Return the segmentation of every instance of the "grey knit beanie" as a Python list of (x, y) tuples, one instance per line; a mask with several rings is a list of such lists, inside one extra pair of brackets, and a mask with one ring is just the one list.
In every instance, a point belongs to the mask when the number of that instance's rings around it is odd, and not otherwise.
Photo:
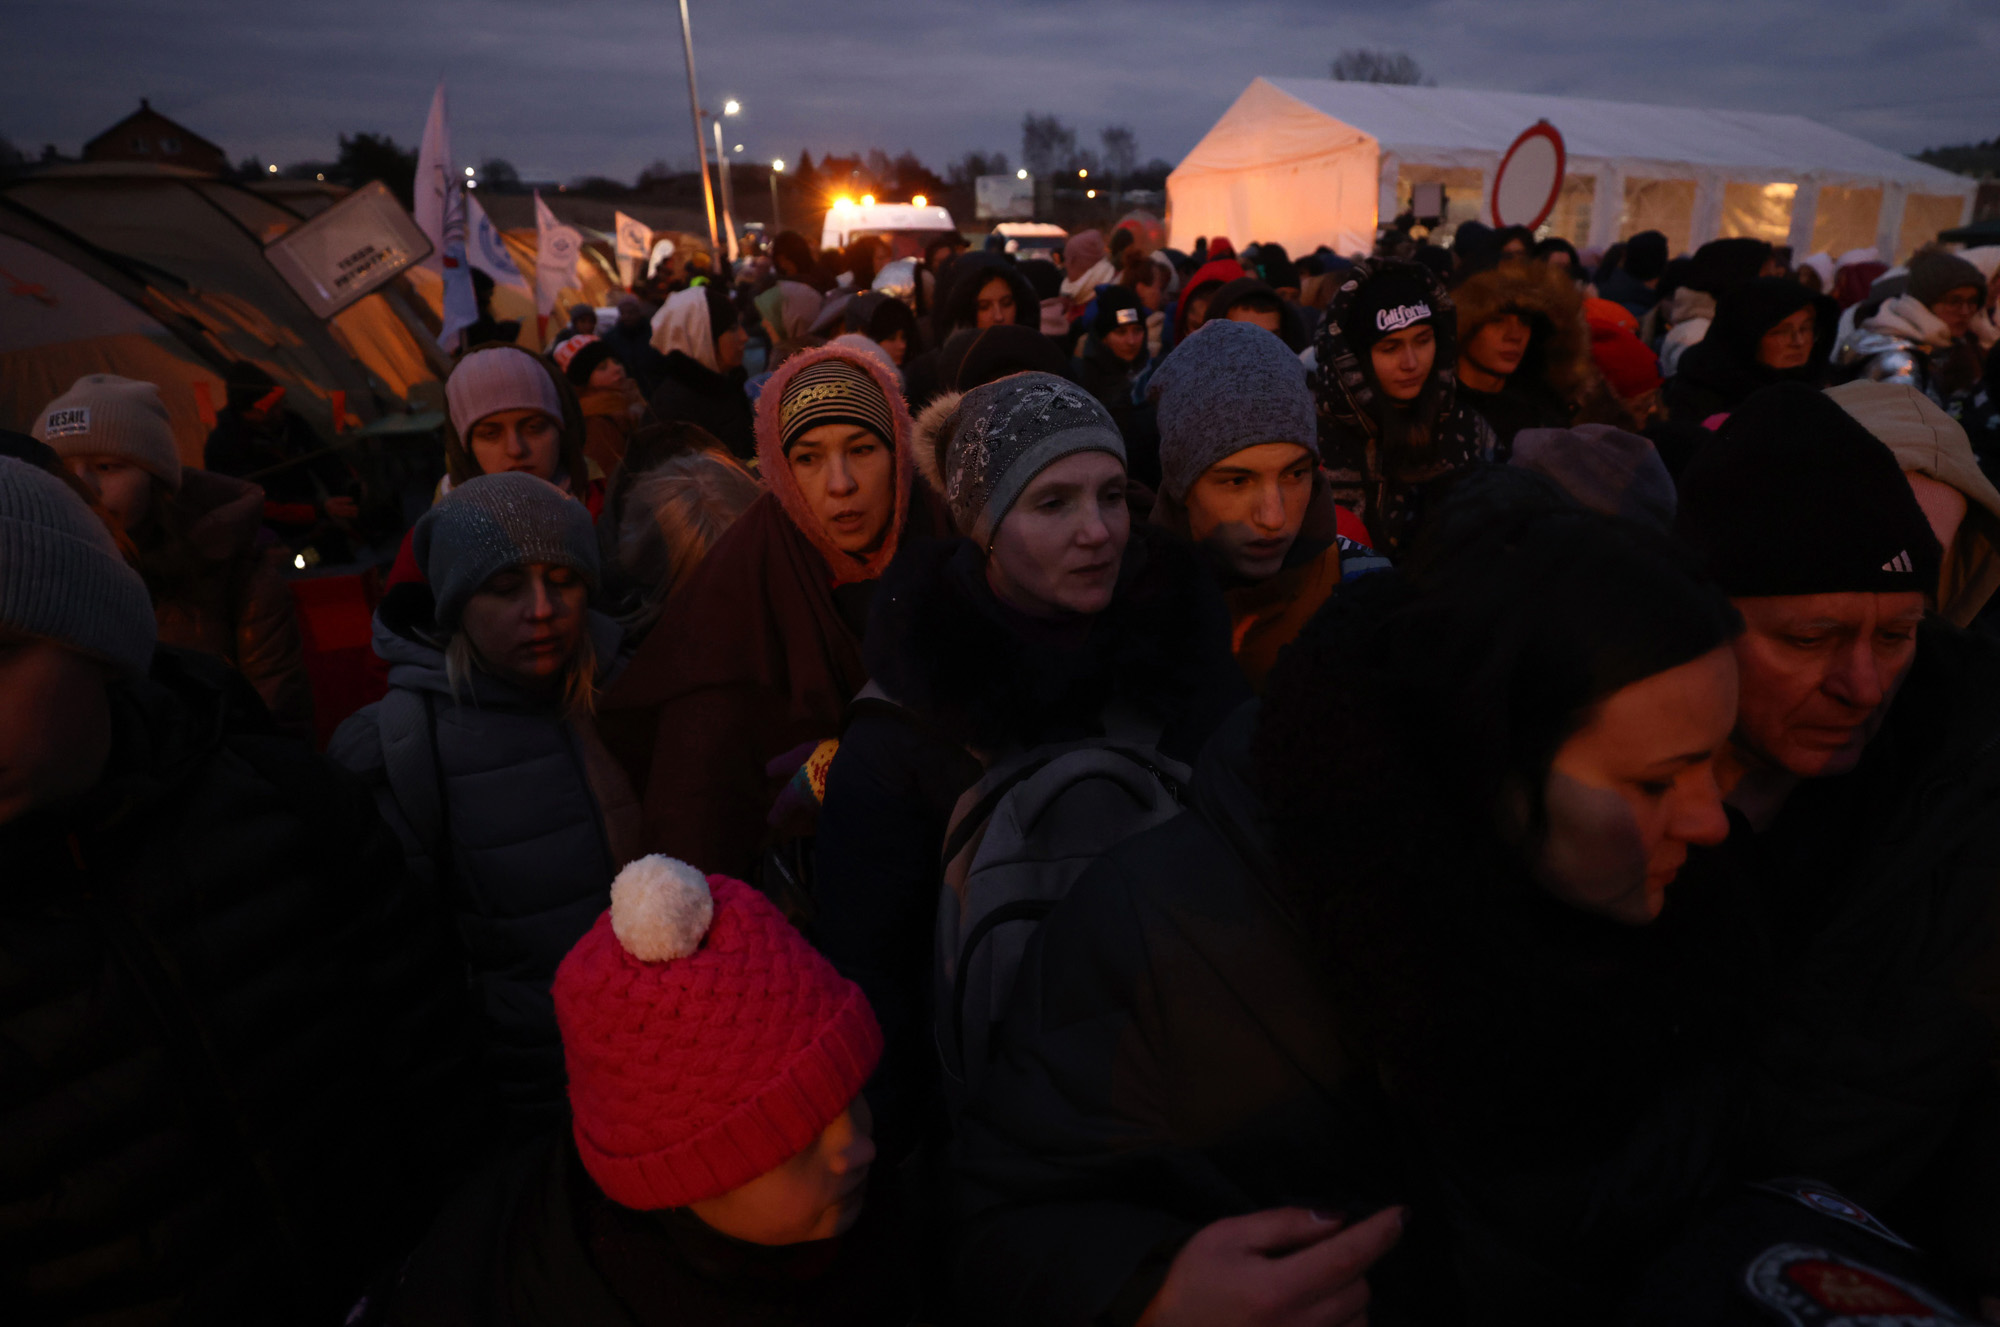
[(545, 413), (560, 424), (564, 417), (563, 405), (551, 377), (534, 355), (517, 347), (500, 346), (484, 349), (465, 356), (453, 369), (446, 382), (446, 397), (452, 425), (462, 439), (469, 439), (472, 427), (481, 419), (507, 409), (533, 409)]
[(32, 435), (62, 456), (103, 455), (122, 459), (157, 477), (171, 490), (179, 490), (183, 471), (167, 410), (155, 384), (107, 374), (94, 374), (82, 377), (67, 391), (43, 409), (33, 425)]
[(479, 476), (457, 486), (426, 513), (415, 526), (412, 549), (434, 592), (436, 623), (445, 630), (456, 630), (466, 602), (490, 576), (508, 568), (534, 563), (566, 566), (581, 574), (594, 596), (601, 576), (596, 537), (587, 508), (547, 481), (519, 472)]
[(1163, 492), (1178, 503), (1204, 471), (1227, 456), (1250, 447), (1275, 442), (1297, 443), (1318, 456), (1316, 408), (1304, 365), (1280, 338), (1255, 324), (1217, 319), (1206, 323), (1168, 354), (1152, 378), (1147, 394), (1157, 400)]
[(1124, 442), (1104, 405), (1069, 380), (1045, 372), (1023, 372), (966, 391), (956, 411), (943, 468), (947, 502), (957, 528), (982, 546), (990, 546), (995, 530), (1032, 479), (1056, 460), (1085, 451), (1103, 451), (1126, 461)]
[(139, 574), (124, 562), (110, 533), (85, 503), (58, 478), (12, 457), (0, 457), (0, 624), (110, 662), (129, 674), (144, 676), (149, 670), (156, 641), (156, 623), (148, 592)]
[(1983, 296), (1988, 284), (1984, 274), (1970, 262), (1956, 255), (1934, 250), (1915, 255), (1909, 262), (1906, 293), (1928, 307), (1954, 289), (1973, 286)]

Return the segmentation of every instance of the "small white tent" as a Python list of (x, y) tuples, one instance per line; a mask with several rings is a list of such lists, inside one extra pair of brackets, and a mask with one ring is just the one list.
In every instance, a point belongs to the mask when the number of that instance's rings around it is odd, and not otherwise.
[(1491, 176), (1518, 133), (1545, 119), (1563, 134), (1567, 151), (1566, 184), (1544, 228), (1577, 244), (1602, 246), (1643, 229), (1663, 230), (1676, 253), (1721, 236), (1751, 235), (1807, 253), (1875, 246), (1898, 259), (1968, 217), (1977, 183), (1797, 116), (1664, 107), (1530, 94), (1258, 77), (1168, 177), (1169, 243), (1184, 250), (1203, 234), (1281, 243), (1297, 254), (1325, 242), (1344, 254), (1370, 250), (1378, 221), (1408, 209), (1415, 183), (1441, 182), (1449, 200), (1443, 231), (1475, 216), (1490, 223)]

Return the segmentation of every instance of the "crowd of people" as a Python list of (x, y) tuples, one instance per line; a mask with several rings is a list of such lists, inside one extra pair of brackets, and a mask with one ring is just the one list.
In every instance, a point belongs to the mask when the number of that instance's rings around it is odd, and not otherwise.
[(822, 253), (791, 231), (733, 269), (697, 253), (600, 314), (582, 305), (544, 352), (497, 324), (460, 353), (444, 386), (443, 478), (396, 549), (373, 620), (379, 698), (341, 720), (321, 755), (283, 565), (360, 539), (360, 482), (246, 363), (198, 468), (184, 460), (156, 385), (91, 374), (0, 443), (0, 937), (0, 1306), (18, 1323), (1106, 1325), (2000, 1321), (2000, 535), (2000, 250), (1805, 257), (1731, 238), (1676, 258), (1652, 231), (1600, 253), (1468, 222), (1445, 245), (1394, 225), (1367, 256), (1207, 240), (1149, 251), (1136, 227), (1071, 235), (1053, 262), (947, 236)]

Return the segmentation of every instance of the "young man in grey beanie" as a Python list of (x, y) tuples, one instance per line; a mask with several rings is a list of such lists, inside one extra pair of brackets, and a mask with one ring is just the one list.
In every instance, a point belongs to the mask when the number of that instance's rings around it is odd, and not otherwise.
[(276, 734), (235, 673), (202, 655), (160, 648), (145, 588), (82, 499), (50, 473), (0, 457), (0, 953), (6, 955), (0, 1060), (0, 1201), (13, 1215), (0, 1230), (0, 1277), (10, 1321), (338, 1322), (380, 1267), (394, 1265), (465, 1160), (483, 1109), (468, 1090), (461, 965), (446, 917), (406, 881), (397, 846), (361, 789), (302, 744)]
[(1741, 612), (1746, 628), (1734, 646), (1741, 674), (1737, 728), (1715, 762), (1733, 827), (1725, 844), (1693, 851), (1676, 889), (1697, 912), (1705, 899), (1746, 900), (1768, 960), (1769, 1003), (1746, 1024), (1745, 1179), (1809, 1175), (1862, 1204), (1976, 1290), (2000, 1295), (2000, 1083), (1995, 1071), (2000, 1019), (2000, 651), (1929, 614), (1938, 583), (1939, 543), (1890, 450), (1829, 397), (1800, 384), (1779, 384), (1751, 395), (1682, 473), (1676, 527)]
[[(1162, 482), (1151, 519), (1188, 538), (1203, 550), (1223, 582), (1238, 664), (1258, 687), (1279, 653), (1349, 572), (1383, 565), (1365, 547), (1359, 522), (1342, 538), (1338, 507), (1320, 470), (1316, 406), (1302, 364), (1283, 342), (1254, 323), (1216, 319), (1206, 323), (1167, 355), (1147, 387), (1157, 404)], [(1353, 562), (1344, 568), (1343, 550)]]

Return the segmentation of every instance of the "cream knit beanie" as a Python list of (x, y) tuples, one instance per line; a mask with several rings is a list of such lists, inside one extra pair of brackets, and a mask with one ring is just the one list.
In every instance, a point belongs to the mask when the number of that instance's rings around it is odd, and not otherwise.
[(168, 415), (156, 384), (105, 374), (93, 374), (80, 378), (68, 391), (45, 407), (33, 425), (32, 434), (62, 457), (102, 455), (123, 459), (155, 476), (171, 490), (180, 489), (182, 468)]

